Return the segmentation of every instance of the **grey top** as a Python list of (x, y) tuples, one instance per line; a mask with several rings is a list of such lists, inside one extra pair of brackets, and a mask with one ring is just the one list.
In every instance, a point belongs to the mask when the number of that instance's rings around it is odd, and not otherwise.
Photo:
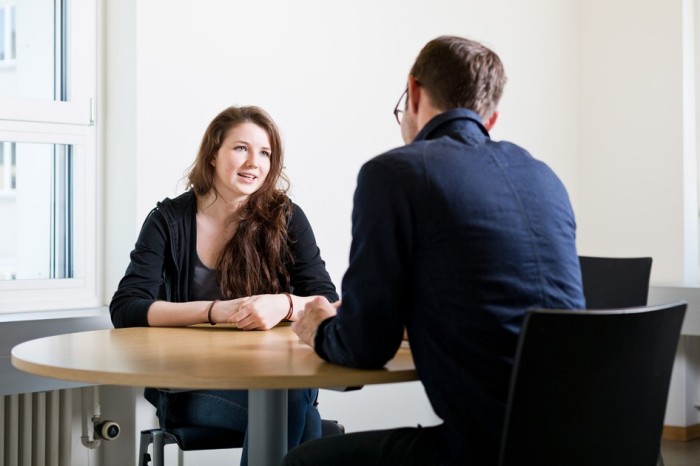
[(201, 260), (198, 254), (195, 254), (195, 258), (193, 284), (191, 295), (192, 300), (197, 301), (215, 300), (219, 300), (224, 298), (220, 288), (216, 270), (208, 268)]

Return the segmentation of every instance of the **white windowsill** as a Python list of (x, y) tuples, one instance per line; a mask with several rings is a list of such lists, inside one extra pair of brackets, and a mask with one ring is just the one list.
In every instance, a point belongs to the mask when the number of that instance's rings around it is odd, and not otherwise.
[(0, 314), (0, 325), (7, 322), (17, 322), (24, 321), (66, 319), (70, 319), (94, 317), (109, 317), (108, 307), (78, 309), (70, 309), (43, 311), (8, 313)]

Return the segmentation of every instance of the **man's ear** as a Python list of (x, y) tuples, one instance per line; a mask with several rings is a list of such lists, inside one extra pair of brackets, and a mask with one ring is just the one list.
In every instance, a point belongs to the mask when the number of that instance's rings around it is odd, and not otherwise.
[(410, 110), (412, 113), (416, 113), (420, 102), (421, 94), (421, 90), (420, 85), (413, 75), (408, 75), (408, 102), (409, 108), (406, 110)]
[(484, 126), (488, 132), (489, 131), (490, 131), (496, 123), (497, 120), (499, 115), (498, 111), (494, 111), (492, 115), (485, 121), (484, 122)]

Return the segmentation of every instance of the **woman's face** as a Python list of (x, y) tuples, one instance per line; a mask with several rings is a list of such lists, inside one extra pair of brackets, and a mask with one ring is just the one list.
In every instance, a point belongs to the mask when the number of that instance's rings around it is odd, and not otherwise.
[(250, 122), (243, 122), (228, 130), (220, 147), (211, 163), (214, 168), (214, 185), (218, 193), (228, 201), (242, 201), (261, 187), (265, 180), (270, 169), (272, 150), (267, 132), (259, 126)]

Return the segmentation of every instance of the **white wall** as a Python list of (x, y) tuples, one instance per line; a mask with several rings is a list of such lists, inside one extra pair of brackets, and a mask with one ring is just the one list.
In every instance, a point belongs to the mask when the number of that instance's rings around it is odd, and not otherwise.
[[(584, 254), (622, 256), (649, 255), (654, 258), (652, 282), (682, 282), (694, 273), (698, 263), (693, 248), (697, 241), (697, 227), (685, 231), (697, 209), (697, 191), (694, 184), (688, 196), (684, 191), (684, 171), (695, 178), (695, 168), (684, 159), (683, 82), (683, 5), (687, 0), (657, 0), (641, 2), (633, 0), (589, 0), (580, 2), (580, 45), (579, 168), (577, 202), (580, 252)], [(695, 154), (691, 154), (691, 163), (695, 163)], [(690, 220), (685, 212), (690, 207)], [(686, 273), (686, 260), (690, 270)]]
[[(577, 213), (580, 254), (608, 256), (653, 256), (652, 284), (697, 284), (698, 256), (697, 214), (698, 210), (696, 131), (695, 68), (692, 62), (697, 52), (697, 33), (694, 29), (693, 9), (698, 10), (698, 0), (650, 0), (643, 2), (632, 0), (586, 0), (580, 2), (579, 21), (580, 34), (579, 57), (580, 85)], [(700, 416), (695, 406), (700, 396), (698, 381), (700, 350), (697, 337), (682, 337), (671, 382), (665, 425), (686, 426), (700, 423)], [(688, 312), (698, 313), (699, 309), (691, 307)]]

